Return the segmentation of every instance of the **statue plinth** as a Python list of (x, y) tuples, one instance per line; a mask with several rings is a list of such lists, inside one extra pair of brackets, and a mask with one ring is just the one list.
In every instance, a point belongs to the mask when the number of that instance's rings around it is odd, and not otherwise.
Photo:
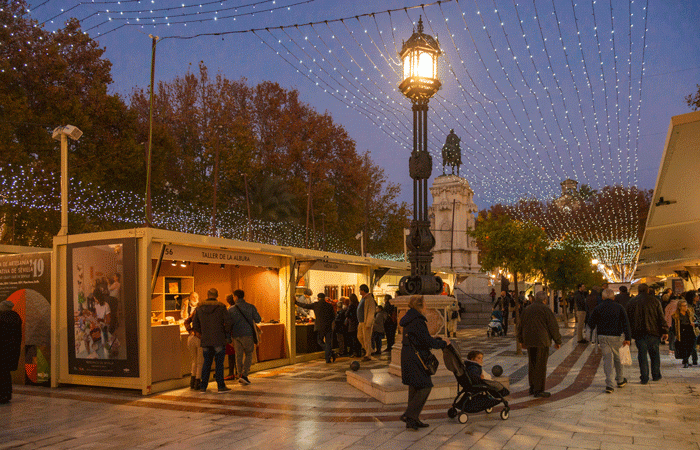
[[(455, 299), (442, 295), (425, 295), (424, 298), (425, 307), (424, 314), (427, 319), (427, 325), (430, 335), (435, 336), (440, 336), (444, 338), (447, 334), (447, 309)], [(392, 348), (391, 359), (389, 367), (389, 373), (396, 376), (401, 377), (401, 339), (399, 339)], [(411, 296), (400, 296), (391, 300), (392, 304), (397, 308), (397, 317), (399, 322), (409, 308), (408, 303)], [(432, 350), (440, 362), (437, 375), (452, 375), (445, 367), (441, 350)], [(402, 331), (400, 326), (398, 330), (399, 335), (402, 336)]]

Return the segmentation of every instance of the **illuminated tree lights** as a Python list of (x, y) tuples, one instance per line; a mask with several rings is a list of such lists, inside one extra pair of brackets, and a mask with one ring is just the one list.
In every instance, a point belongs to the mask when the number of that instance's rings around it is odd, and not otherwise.
[[(19, 209), (36, 210), (45, 215), (60, 211), (60, 184), (58, 175), (31, 168), (12, 166), (0, 169), (0, 192), (4, 196), (0, 205), (0, 228), (12, 227), (12, 212), (7, 209)], [(107, 192), (89, 183), (84, 183), (72, 178), (70, 182), (69, 207), (71, 215), (87, 220), (97, 218), (105, 222), (110, 222), (120, 228), (141, 226), (144, 222), (143, 196), (132, 192)], [(180, 204), (171, 198), (153, 197), (154, 225), (160, 228), (192, 234), (208, 235), (211, 230), (211, 212)], [(306, 232), (305, 227), (289, 222), (270, 222), (251, 220), (252, 234), (256, 242), (283, 246), (304, 247)], [(246, 240), (247, 220), (244, 214), (229, 209), (218, 212), (217, 236), (237, 240)], [(326, 233), (325, 238), (326, 249), (331, 252), (345, 254), (359, 254), (358, 250), (347, 247), (333, 233)], [(310, 242), (320, 244), (324, 238), (321, 232), (309, 230), (311, 234)], [(392, 259), (400, 258), (395, 255)]]

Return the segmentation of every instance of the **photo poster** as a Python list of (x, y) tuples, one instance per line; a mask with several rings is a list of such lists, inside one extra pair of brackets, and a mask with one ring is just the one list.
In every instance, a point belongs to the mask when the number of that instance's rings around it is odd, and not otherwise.
[(14, 305), (13, 310), (20, 315), (23, 325), (23, 350), (19, 370), (13, 373), (13, 382), (19, 384), (50, 386), (51, 334), (51, 252), (38, 252), (8, 255), (0, 255), (0, 301), (10, 300)]
[(139, 377), (137, 316), (138, 306), (137, 298), (136, 239), (130, 238), (71, 244), (67, 246), (67, 304), (69, 373), (79, 375), (122, 377)]

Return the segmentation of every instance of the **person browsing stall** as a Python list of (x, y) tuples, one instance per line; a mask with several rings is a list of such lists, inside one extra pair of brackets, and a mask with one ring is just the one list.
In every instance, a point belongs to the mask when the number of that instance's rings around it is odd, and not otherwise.
[(239, 383), (246, 385), (251, 384), (248, 378), (257, 339), (256, 324), (261, 322), (261, 318), (255, 306), (244, 300), (245, 292), (239, 289), (234, 291), (233, 296), (235, 300), (235, 304), (228, 308), (228, 312), (232, 323), (231, 334), (233, 340), (236, 359), (236, 366), (239, 377)]
[(324, 293), (318, 293), (316, 302), (310, 304), (302, 303), (297, 300), (295, 304), (304, 308), (314, 311), (316, 319), (314, 325), (314, 329), (317, 333), (317, 341), (319, 346), (324, 349), (325, 359), (326, 363), (335, 362), (336, 356), (332, 349), (332, 325), (335, 317), (335, 313), (333, 305), (326, 297)]

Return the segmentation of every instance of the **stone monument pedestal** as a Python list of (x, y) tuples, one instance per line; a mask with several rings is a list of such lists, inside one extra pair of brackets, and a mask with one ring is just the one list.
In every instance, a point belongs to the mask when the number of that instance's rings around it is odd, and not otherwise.
[[(408, 386), (403, 385), (401, 379), (401, 341), (400, 336), (392, 348), (391, 361), (388, 368), (351, 371), (346, 371), (346, 379), (349, 384), (385, 404), (406, 403), (408, 396)], [(428, 400), (443, 399), (453, 399), (457, 396), (458, 384), (453, 374), (445, 367), (442, 350), (432, 350), (440, 363), (437, 373), (432, 376), (433, 387)], [(425, 314), (428, 321), (428, 329), (431, 335), (445, 336), (446, 330), (446, 309), (452, 302), (452, 298), (439, 295), (424, 296), (426, 305)], [(402, 296), (392, 300), (392, 304), (397, 307), (399, 321), (408, 309), (409, 296)], [(497, 379), (508, 387), (508, 379)], [(399, 327), (399, 336), (401, 331)]]

